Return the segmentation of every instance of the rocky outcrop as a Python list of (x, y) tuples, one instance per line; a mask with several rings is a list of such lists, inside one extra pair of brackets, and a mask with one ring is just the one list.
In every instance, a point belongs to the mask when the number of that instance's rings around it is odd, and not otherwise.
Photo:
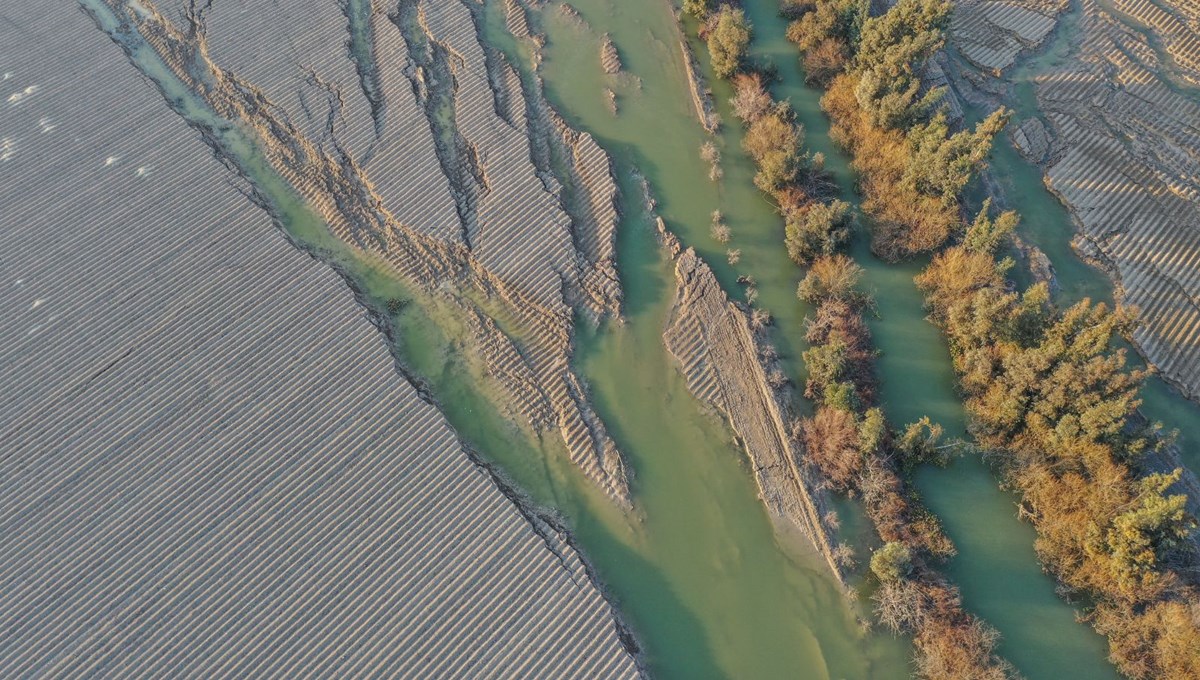
[[(364, 255), (379, 260), (410, 284), (450, 294), (465, 308), (503, 317), (499, 325), (473, 324), (472, 329), (506, 335), (513, 352), (483, 354), (525, 364), (487, 366), (520, 412), (539, 416), (527, 423), (539, 432), (559, 432), (570, 458), (616, 501), (629, 503), (625, 466), (571, 366), (576, 311), (595, 321), (621, 314), (614, 255), (616, 190), (605, 154), (588, 135), (574, 132), (552, 113), (536, 82), (529, 83), (478, 35), (481, 7), (474, 2), (406, 0), (390, 14), (367, 3), (311, 8), (308, 0), (242, 7), (220, 4), (182, 11), (173, 21), (147, 1), (134, 6), (108, 0), (124, 21), (118, 40), (131, 47), (144, 40), (197, 96), (223, 118), (251, 130), (269, 165), (317, 210), (335, 236)], [(343, 45), (337, 37), (356, 25), (369, 40), (350, 55), (340, 50), (295, 50), (297, 44)], [(478, 334), (477, 347), (495, 347), (497, 338)], [(532, 374), (539, 390), (508, 377)]]
[(751, 328), (748, 313), (728, 299), (708, 265), (690, 248), (683, 250), (659, 218), (659, 232), (675, 260), (676, 292), (663, 336), (665, 346), (676, 359), (692, 394), (727, 420), (748, 456), (761, 498), (773, 520), (789, 530), (798, 530), (809, 538), (828, 563), (833, 574), (841, 580), (841, 570), (833, 555), (834, 541), (831, 528), (825, 523), (826, 501), (815, 472), (804, 466), (799, 445), (789, 434), (789, 411), (786, 398), (769, 385), (759, 337)]
[[(75, 3), (5, 5), (0, 35), (11, 80), (0, 93), (35, 91), (16, 105), (0, 105), (0, 129), (15, 139), (17, 151), (0, 165), (0, 198), (5, 210), (0, 267), (0, 483), (0, 575), (0, 677), (45, 677), (636, 677), (640, 674), (607, 602), (562, 530), (533, 511), (461, 444), (437, 407), (400, 373), (381, 335), (341, 276), (289, 243), (269, 216), (242, 195), (251, 191), (182, 120)], [(278, 182), (254, 196), (282, 203), (293, 195)]]

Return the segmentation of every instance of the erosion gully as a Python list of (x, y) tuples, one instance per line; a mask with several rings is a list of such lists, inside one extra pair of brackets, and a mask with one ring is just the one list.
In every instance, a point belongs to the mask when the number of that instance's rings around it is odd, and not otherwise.
[[(626, 323), (582, 333), (578, 360), (591, 381), (595, 402), (635, 472), (636, 512), (629, 516), (616, 510), (573, 469), (558, 443), (540, 439), (505, 418), (475, 359), (466, 350), (464, 329), (449, 307), (393, 278), (387, 268), (338, 242), (312, 210), (264, 160), (251, 134), (215, 114), (176, 79), (153, 51), (119, 32), (116, 19), (99, 0), (80, 0), (104, 30), (130, 49), (130, 59), (158, 87), (175, 111), (205, 133), (219, 151), (256, 190), (256, 196), (273, 215), (292, 242), (339, 271), (387, 331), (401, 371), (429, 390), (463, 440), (537, 503), (561, 514), (643, 648), (643, 660), (652, 675), (665, 678), (898, 678), (908, 675), (908, 643), (862, 629), (858, 612), (803, 540), (777, 537), (757, 498), (750, 473), (727, 428), (694, 401), (663, 348), (660, 335), (672, 293), (673, 277), (654, 240), (632, 172), (636, 154), (654, 149), (615, 138), (622, 187), (627, 201), (620, 245), (622, 274), (628, 291)], [(617, 126), (628, 134), (641, 122), (654, 118), (653, 133), (676, 144), (663, 160), (680, 166), (682, 175), (660, 188), (678, 206), (698, 195), (707, 207), (695, 212), (695, 230), (705, 227), (717, 197), (702, 185), (695, 152), (703, 137), (684, 106), (686, 91), (670, 13), (663, 4), (645, 22), (634, 16), (612, 32), (626, 44), (647, 38), (647, 26), (661, 49), (639, 53), (629, 46), (629, 64), (645, 75), (643, 99), (630, 98), (630, 117)], [(579, 82), (598, 82), (598, 60), (580, 66)], [(519, 57), (521, 48), (497, 33), (494, 37)], [(759, 202), (759, 218), (765, 226), (771, 220), (769, 207)], [(360, 35), (351, 41), (352, 51), (362, 56)], [(601, 90), (587, 87), (584, 107)], [(366, 3), (353, 3), (349, 12), (363, 11)], [(759, 199), (747, 190), (746, 202)]]
[[(248, 136), (189, 96), (150, 50), (136, 50), (132, 58), (192, 124), (219, 131), (217, 143), (252, 183), (293, 242), (338, 269), (387, 327), (401, 370), (426, 384), (461, 437), (535, 501), (561, 514), (641, 644), (648, 671), (661, 678), (897, 678), (909, 675), (909, 643), (862, 627), (863, 607), (850, 602), (801, 539), (777, 536), (759, 501), (746, 463), (727, 428), (692, 398), (662, 345), (661, 332), (673, 292), (673, 275), (656, 244), (635, 171), (644, 175), (670, 228), (706, 258), (731, 296), (741, 298), (740, 274), (755, 278), (759, 303), (777, 319), (773, 339), (793, 379), (802, 379), (802, 320), (808, 310), (793, 297), (800, 273), (783, 254), (781, 221), (752, 183), (753, 169), (740, 151), (740, 129), (728, 123), (719, 135), (725, 179), (714, 185), (698, 155), (706, 136), (693, 113), (673, 16), (667, 0), (632, 3), (607, 0), (575, 0), (584, 24), (548, 5), (538, 19), (548, 38), (543, 71), (548, 95), (573, 125), (593, 133), (614, 158), (624, 203), (618, 253), (626, 299), (625, 322), (580, 332), (576, 361), (589, 380), (596, 406), (632, 467), (637, 510), (631, 517), (612, 508), (569, 464), (559, 446), (512, 424), (502, 413), (452, 311), (391, 277), (386, 268), (343, 246), (262, 159)], [(1033, 530), (1016, 519), (1015, 504), (977, 460), (967, 458), (944, 470), (923, 470), (916, 478), (926, 502), (941, 518), (960, 551), (947, 570), (963, 589), (966, 605), (1003, 632), (1002, 653), (1031, 678), (1059, 676), (1111, 677), (1102, 640), (1075, 621), (1033, 558)], [(880, 369), (889, 416), (898, 424), (929, 414), (953, 435), (963, 435), (963, 416), (943, 339), (926, 321), (912, 278), (921, 265), (886, 266), (870, 257), (862, 237), (855, 248), (881, 310), (872, 327), (883, 353)], [(823, 152), (849, 200), (853, 198), (847, 160), (831, 145), (815, 91), (805, 86), (773, 0), (745, 3), (756, 28), (755, 55), (776, 62), (782, 77), (775, 96), (790, 98), (808, 130), (808, 147)], [(1078, 263), (1069, 250), (1070, 224), (1058, 203), (1041, 189), (1012, 193), (1030, 201), (1025, 230), (1054, 260), (1065, 290), (1104, 290), (1102, 276)], [(489, 2), (485, 34), (515, 62), (528, 70), (528, 49), (503, 32), (502, 2)], [(1041, 178), (1009, 149), (1000, 148), (993, 167), (1024, 190)], [(609, 32), (624, 63), (623, 75), (609, 76), (599, 66), (599, 39)], [(843, 526), (866, 560), (867, 532), (852, 504), (842, 504)], [(720, 209), (734, 232), (728, 247), (709, 237), (710, 212)], [(724, 83), (713, 83), (724, 120), (731, 122)], [(616, 91), (619, 115), (609, 113), (605, 87)], [(109, 31), (102, 4), (83, 0)], [(1156, 416), (1180, 426), (1187, 410)], [(726, 247), (741, 249), (737, 267), (726, 262)], [(1070, 267), (1079, 266), (1078, 288), (1067, 285)], [(362, 35), (352, 36), (353, 51), (362, 55)], [(367, 3), (350, 3), (351, 19)], [(1171, 409), (1182, 406), (1163, 389)]]

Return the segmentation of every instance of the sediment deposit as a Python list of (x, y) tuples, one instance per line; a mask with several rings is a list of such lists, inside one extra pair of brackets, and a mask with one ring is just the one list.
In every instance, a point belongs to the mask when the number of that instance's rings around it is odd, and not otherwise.
[[(1013, 124), (1012, 137), (1019, 151), (1044, 169), (1048, 186), (1072, 212), (1079, 231), (1075, 244), (1082, 254), (1098, 262), (1111, 275), (1124, 302), (1139, 308), (1143, 324), (1133, 336), (1140, 352), (1169, 380), (1194, 399), (1200, 395), (1200, 228), (1200, 96), (1194, 88), (1200, 81), (1200, 11), (1193, 2), (1154, 3), (1125, 0), (1109, 4), (1083, 0), (1076, 11), (1063, 14), (1064, 4), (1022, 5), (1026, 10), (1056, 17), (1069, 56), (1034, 72), (1037, 111)], [(1013, 64), (1020, 48), (1034, 50), (1046, 44), (1052, 35), (1045, 21), (1012, 10), (1003, 21), (994, 21), (1004, 3), (964, 3), (957, 14), (952, 42), (976, 66), (999, 73)], [(1001, 99), (1012, 96), (1003, 81), (965, 71), (964, 90), (977, 88)], [(977, 44), (993, 45), (996, 54), (981, 52)]]
[[(338, 239), (386, 262), (406, 281), (444, 295), (469, 314), (502, 315), (507, 323), (472, 325), (476, 330), (504, 334), (504, 338), (476, 336), (476, 346), (510, 343), (516, 350), (503, 355), (534, 376), (538, 389), (505, 381), (515, 368), (492, 364), (488, 370), (535, 431), (559, 433), (572, 461), (618, 503), (629, 504), (625, 465), (587, 397), (587, 388), (570, 366), (576, 312), (593, 322), (621, 315), (614, 254), (616, 189), (606, 155), (589, 136), (569, 129), (545, 102), (535, 73), (526, 79), (480, 36), (481, 6), (473, 2), (349, 3), (346, 7), (303, 0), (271, 4), (217, 4), (194, 10), (156, 10), (149, 1), (134, 7), (107, 0), (124, 22), (117, 39), (128, 47), (145, 40), (183, 81), (221, 116), (252, 129), (271, 166), (318, 210)], [(364, 39), (346, 43), (347, 31)]]
[[(639, 674), (610, 609), (562, 532), (530, 511), (466, 452), (441, 414), (398, 371), (389, 350), (339, 275), (294, 247), (245, 196), (255, 190), (234, 176), (75, 3), (9, 3), (0, 13), (0, 55), (5, 73), (0, 125), (16, 150), (0, 164), (0, 201), (5, 207), (0, 274), (0, 449), (4, 499), (0, 504), (0, 674), (6, 677), (165, 676), (633, 677)], [(373, 143), (368, 105), (362, 143)]]
[(775, 522), (801, 531), (825, 558), (833, 574), (841, 580), (841, 569), (834, 558), (832, 532), (825, 522), (826, 500), (816, 473), (803, 464), (797, 442), (790, 436), (788, 401), (769, 384), (764, 356), (764, 346), (751, 326), (748, 313), (726, 296), (709, 266), (690, 248), (684, 250), (659, 219), (659, 233), (675, 261), (676, 292), (662, 340), (677, 361), (689, 389), (698, 400), (714, 409), (729, 423), (749, 458), (761, 499)]

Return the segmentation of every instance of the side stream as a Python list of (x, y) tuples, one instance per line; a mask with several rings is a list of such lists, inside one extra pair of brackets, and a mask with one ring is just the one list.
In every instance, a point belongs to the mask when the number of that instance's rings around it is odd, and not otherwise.
[[(1052, 579), (1042, 573), (1033, 549), (1035, 531), (1017, 518), (1015, 497), (1000, 490), (990, 471), (977, 458), (969, 456), (958, 460), (946, 469), (924, 468), (916, 472), (915, 481), (925, 502), (939, 518), (960, 552), (945, 570), (963, 592), (965, 606), (1002, 632), (999, 652), (1029, 678), (1064, 676), (1118, 677), (1106, 658), (1105, 640), (1074, 620), (1074, 608), (1057, 597)], [(882, 386), (881, 399), (892, 423), (906, 423), (927, 415), (944, 426), (949, 437), (966, 437), (964, 410), (958, 397), (948, 350), (941, 333), (924, 319), (923, 301), (912, 280), (925, 262), (888, 265), (870, 255), (866, 233), (861, 233), (853, 245), (853, 255), (866, 271), (865, 283), (877, 302), (880, 316), (871, 323), (875, 341), (882, 352), (878, 365)], [(778, 65), (781, 81), (774, 86), (776, 97), (790, 99), (807, 132), (806, 143), (811, 151), (825, 153), (827, 167), (837, 178), (844, 200), (857, 203), (847, 157), (828, 138), (829, 123), (819, 107), (820, 92), (804, 84), (795, 46), (785, 41), (786, 22), (779, 17), (774, 0), (755, 0), (743, 4), (756, 32), (752, 56)], [(781, 226), (776, 219), (769, 229), (776, 248), (781, 252)], [(792, 329), (799, 343), (802, 330), (780, 318), (783, 330)], [(723, 83), (717, 83), (720, 99), (728, 96)]]

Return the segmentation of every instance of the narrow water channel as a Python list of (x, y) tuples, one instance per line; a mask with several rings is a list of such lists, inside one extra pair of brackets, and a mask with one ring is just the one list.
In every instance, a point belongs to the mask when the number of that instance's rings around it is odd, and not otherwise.
[[(500, 416), (472, 358), (463, 353), (462, 328), (452, 312), (392, 278), (386, 268), (347, 248), (329, 234), (321, 220), (263, 160), (250, 133), (221, 119), (184, 88), (152, 50), (140, 45), (131, 57), (184, 118), (215, 133), (222, 152), (253, 182), (292, 241), (342, 272), (368, 306), (391, 322), (394, 351), (406, 371), (427, 383), (446, 416), (465, 441), (538, 502), (561, 513), (643, 646), (649, 672), (661, 678), (900, 678), (908, 675), (908, 643), (862, 630), (856, 611), (807, 545), (777, 538), (758, 498), (751, 475), (727, 428), (699, 408), (662, 347), (661, 332), (674, 280), (641, 213), (629, 155), (617, 154), (626, 204), (619, 245), (622, 276), (628, 291), (626, 323), (582, 335), (578, 360), (591, 381), (598, 408), (634, 471), (635, 514), (619, 513), (568, 464), (559, 444), (544, 442)], [(655, 60), (637, 64), (660, 90), (643, 104), (652, 116), (660, 103), (684, 101), (684, 83)], [(662, 119), (660, 132), (683, 125), (693, 148), (701, 137), (682, 106), (675, 117)], [(81, 0), (110, 35), (119, 32), (115, 18), (99, 0)], [(657, 31), (672, 25), (666, 9), (652, 18)], [(685, 172), (697, 172), (689, 149)], [(669, 51), (665, 64), (679, 66), (682, 62)], [(680, 203), (687, 194), (669, 193)], [(138, 46), (132, 35), (121, 42)]]
[[(1115, 670), (1106, 661), (1106, 642), (1088, 627), (1076, 623), (1074, 609), (1056, 596), (1053, 580), (1041, 572), (1033, 547), (1035, 531), (1017, 518), (1015, 497), (1000, 490), (992, 473), (975, 457), (963, 457), (944, 469), (926, 467), (917, 472), (914, 480), (929, 508), (937, 515), (959, 552), (945, 570), (963, 592), (965, 606), (1002, 632), (999, 652), (1029, 678), (1078, 677), (1117, 678)], [(925, 260), (889, 266), (871, 255), (865, 232), (857, 238), (853, 248), (855, 259), (866, 269), (866, 282), (877, 302), (879, 316), (870, 323), (882, 355), (878, 364), (883, 405), (892, 422), (905, 423), (926, 415), (944, 426), (948, 437), (966, 437), (965, 418), (945, 340), (939, 331), (925, 320), (922, 298), (912, 279), (926, 264)], [(777, 96), (789, 98), (808, 131), (808, 147), (826, 154), (826, 167), (836, 175), (846, 200), (857, 202), (852, 190), (853, 176), (846, 157), (828, 137), (829, 122), (819, 108), (819, 92), (805, 85), (794, 47), (784, 37), (786, 26), (771, 0), (747, 2), (747, 13), (755, 24), (758, 53), (778, 66), (782, 82), (776, 87)]]

